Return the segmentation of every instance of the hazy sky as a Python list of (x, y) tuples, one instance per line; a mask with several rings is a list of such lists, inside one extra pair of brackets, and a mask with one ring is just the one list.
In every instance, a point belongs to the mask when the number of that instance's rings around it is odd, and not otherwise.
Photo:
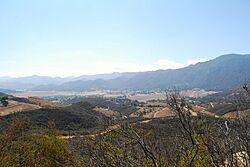
[(34, 74), (41, 75), (62, 76), (127, 71), (140, 71), (183, 67), (188, 64), (213, 58), (223, 54), (232, 53), (250, 53), (250, 0), (0, 0), (0, 76), (8, 75), (15, 76), (33, 75)]

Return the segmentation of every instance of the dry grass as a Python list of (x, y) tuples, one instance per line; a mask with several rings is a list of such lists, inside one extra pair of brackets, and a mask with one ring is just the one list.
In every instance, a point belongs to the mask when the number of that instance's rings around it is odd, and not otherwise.
[(174, 110), (173, 112), (170, 108), (169, 108), (165, 106), (157, 106), (159, 105), (153, 106), (155, 105), (150, 105), (150, 107), (147, 106), (139, 107), (138, 111), (135, 112), (130, 115), (130, 117), (137, 117), (141, 116), (145, 118), (157, 118), (170, 117), (175, 116)]
[(59, 103), (55, 103), (42, 99), (41, 99), (37, 97), (29, 97), (28, 100), (32, 103), (17, 102), (19, 101), (11, 100), (13, 99), (8, 100), (9, 103), (7, 107), (0, 107), (0, 116), (3, 116), (11, 114), (18, 112), (21, 112), (34, 110), (42, 108), (56, 108), (63, 107), (65, 106)]
[(235, 118), (250, 116), (250, 110), (245, 110), (247, 111), (240, 111), (230, 112), (223, 115), (224, 118), (237, 119)]
[(47, 100), (39, 98), (40, 97), (29, 97), (28, 100), (33, 103), (40, 106), (41, 107), (51, 108), (55, 108), (64, 107), (64, 105), (60, 103), (55, 102), (51, 102)]
[(103, 114), (108, 117), (119, 117), (120, 115), (120, 114), (109, 109), (107, 109), (99, 107), (95, 107), (94, 110), (97, 112), (99, 112)]
[(9, 105), (6, 107), (0, 107), (0, 116), (3, 116), (18, 112), (19, 112), (34, 110), (42, 108), (38, 105), (25, 103), (18, 102), (11, 100), (9, 100)]

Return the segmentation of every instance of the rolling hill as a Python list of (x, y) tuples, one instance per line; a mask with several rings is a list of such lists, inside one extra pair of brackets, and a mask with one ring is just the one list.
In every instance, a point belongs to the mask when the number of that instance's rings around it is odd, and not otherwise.
[(110, 119), (104, 115), (104, 114), (96, 110), (95, 106), (94, 106), (87, 102), (79, 102), (71, 105), (65, 106), (54, 103), (41, 99), (33, 97), (27, 99), (23, 98), (17, 98), (10, 95), (8, 100), (9, 104), (7, 107), (0, 107), (0, 129), (5, 127), (12, 120), (19, 118), (28, 117), (31, 122), (32, 128), (41, 127), (46, 127), (49, 121), (53, 121), (58, 129), (58, 130), (63, 131), (77, 130), (84, 129), (90, 129), (95, 128), (99, 125)]
[(3, 116), (4, 116), (19, 112), (24, 112), (38, 109), (42, 108), (46, 108), (50, 109), (61, 108), (65, 106), (63, 104), (51, 102), (37, 97), (33, 97), (25, 98), (17, 97), (0, 92), (0, 96), (7, 96), (8, 98), (8, 105), (6, 106), (0, 106), (0, 117)]

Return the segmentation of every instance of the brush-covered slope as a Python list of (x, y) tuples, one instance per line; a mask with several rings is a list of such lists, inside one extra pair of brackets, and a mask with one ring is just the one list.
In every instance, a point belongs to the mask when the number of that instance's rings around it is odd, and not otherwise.
[(73, 131), (83, 129), (89, 129), (94, 128), (101, 124), (105, 123), (108, 119), (104, 114), (95, 111), (93, 106), (89, 103), (85, 102), (78, 102), (80, 103), (73, 104), (73, 105), (62, 108), (42, 108), (30, 111), (14, 113), (0, 118), (2, 122), (8, 122), (11, 120), (15, 119), (17, 117), (28, 117), (30, 120), (33, 128), (38, 127), (46, 127), (49, 121), (53, 121), (58, 129), (62, 131)]

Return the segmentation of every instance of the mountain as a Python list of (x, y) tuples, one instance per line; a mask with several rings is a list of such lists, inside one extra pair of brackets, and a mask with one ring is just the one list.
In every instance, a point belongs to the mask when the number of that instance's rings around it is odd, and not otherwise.
[(30, 90), (33, 88), (41, 90), (52, 89), (56, 88), (58, 85), (63, 84), (68, 82), (79, 81), (88, 81), (101, 79), (106, 80), (114, 79), (122, 76), (125, 77), (131, 77), (137, 74), (138, 73), (121, 73), (116, 72), (112, 73), (103, 74), (91, 75), (84, 75), (77, 77), (59, 77), (39, 76), (35, 75), (31, 76), (14, 78), (8, 77), (0, 77), (0, 88), (6, 89), (21, 90)]
[(2, 92), (0, 92), (0, 96), (5, 96), (8, 95)]
[(8, 89), (4, 89), (0, 88), (0, 92), (3, 93), (10, 94), (11, 93), (15, 93), (16, 91)]
[[(69, 91), (83, 91), (82, 87), (87, 88), (83, 90), (107, 89), (109, 88), (109, 83), (110, 81), (114, 81), (115, 82), (110, 84), (116, 84), (116, 81), (127, 79), (131, 78), (140, 73), (138, 72), (126, 72), (124, 73), (113, 73), (107, 74), (89, 75), (85, 75), (72, 79), (72, 81), (68, 82), (66, 82), (58, 86), (57, 84), (45, 84), (33, 87), (31, 90), (38, 91), (48, 91), (52, 90)], [(118, 83), (117, 82), (118, 90), (120, 84)], [(104, 84), (104, 82), (107, 82), (107, 84)]]
[(207, 90), (223, 90), (237, 87), (242, 84), (250, 78), (250, 55), (228, 54), (206, 62), (200, 63), (179, 69), (171, 70), (162, 70), (142, 72), (115, 73), (92, 75), (84, 75), (77, 77), (64, 77), (66, 78), (59, 77), (37, 76), (36, 75), (32, 76), (15, 78), (5, 77), (0, 77), (0, 88), (4, 89), (21, 90), (39, 90), (44, 91), (48, 90), (63, 91), (86, 91), (99, 89), (118, 90), (138, 90), (167, 89), (171, 88), (178, 89), (184, 89), (201, 88)]
[(229, 55), (224, 55), (209, 61), (201, 63), (178, 69), (172, 70), (162, 70), (143, 72), (135, 73), (131, 73), (128, 75), (122, 75), (116, 78), (106, 80), (102, 79), (83, 81), (80, 80), (76, 81), (67, 82), (55, 87), (43, 87), (43, 89), (33, 89), (36, 90), (48, 90), (71, 91), (83, 91), (100, 89), (117, 90), (138, 90), (167, 89), (171, 88), (178, 89), (184, 89), (201, 88), (207, 90), (224, 90), (233, 88), (237, 87), (241, 85), (245, 82), (250, 79), (250, 55), (228, 54)]
[(1, 77), (0, 78), (0, 82), (4, 82), (12, 78), (7, 76), (3, 76)]
[(112, 79), (122, 76), (122, 73), (116, 72), (112, 73), (104, 74), (88, 75), (83, 75), (79, 77), (76, 77), (75, 80), (90, 80), (103, 79), (105, 80)]
[(62, 83), (71, 81), (71, 78), (50, 77), (46, 76), (39, 76), (36, 75), (32, 76), (25, 77), (13, 78), (8, 77), (10, 78), (5, 77), (0, 78), (0, 87), (3, 88), (13, 89), (15, 90), (30, 89), (33, 87), (44, 84), (62, 84)]

